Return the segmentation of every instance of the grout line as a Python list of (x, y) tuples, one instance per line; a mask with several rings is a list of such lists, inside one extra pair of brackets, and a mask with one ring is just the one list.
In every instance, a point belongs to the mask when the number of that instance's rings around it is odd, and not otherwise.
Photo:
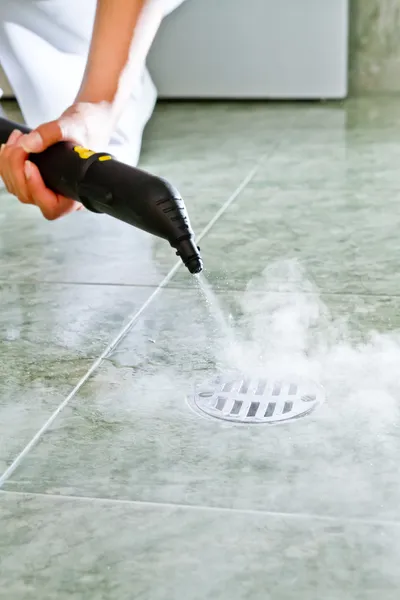
[[(99, 281), (88, 282), (78, 281), (40, 280), (30, 279), (21, 280), (15, 279), (11, 279), (8, 277), (4, 277), (0, 276), (0, 283), (6, 283), (11, 286), (14, 285), (26, 286), (28, 287), (37, 285), (46, 286), (67, 286), (104, 287), (148, 288), (150, 289), (158, 287), (159, 283), (131, 283)], [(183, 285), (175, 287), (180, 287), (186, 289)]]
[[(0, 276), (0, 283), (6, 283), (10, 285), (25, 285), (29, 286), (38, 284), (43, 285), (59, 285), (107, 287), (111, 287), (151, 289), (157, 288), (160, 284), (150, 283), (146, 284), (134, 283), (93, 282), (57, 281), (46, 281), (36, 280), (28, 281), (12, 280)], [(313, 296), (347, 296), (356, 297), (393, 298), (400, 298), (400, 292), (392, 293), (367, 290), (325, 290), (318, 287), (319, 291), (313, 292), (301, 291), (302, 295)], [(216, 294), (232, 292), (245, 292), (247, 287), (239, 287), (235, 285), (224, 284), (218, 283), (218, 288), (213, 289)], [(288, 291), (283, 292), (278, 289), (260, 289), (251, 290), (254, 295), (259, 294), (265, 294), (266, 292), (274, 294), (291, 295), (297, 293)], [(167, 283), (164, 289), (171, 290), (187, 290), (187, 286), (182, 283), (173, 284), (171, 285)]]
[[(89, 369), (82, 377), (64, 400), (55, 410), (0, 477), (0, 489), (18, 467), (25, 457), (47, 431), (51, 426), (59, 414), (63, 410), (91, 376), (98, 368), (102, 362), (122, 340), (128, 333), (142, 314), (173, 277), (183, 263), (179, 260), (164, 278), (143, 304), (131, 317), (127, 323), (105, 349), (102, 354), (98, 357)], [(257, 163), (205, 227), (197, 238), (199, 243), (254, 177), (264, 157), (261, 157)]]
[(282, 518), (304, 520), (316, 520), (339, 524), (346, 524), (390, 527), (400, 527), (400, 521), (380, 519), (372, 519), (357, 517), (341, 517), (312, 513), (299, 513), (258, 509), (245, 509), (203, 505), (178, 503), (134, 500), (106, 498), (100, 497), (66, 495), (62, 494), (50, 494), (39, 492), (31, 492), (7, 490), (0, 490), (0, 495), (13, 495), (25, 497), (31, 497), (52, 500), (70, 500), (78, 502), (89, 502), (93, 504), (105, 504), (122, 505), (135, 507), (182, 510), (187, 510), (195, 512), (222, 513), (236, 515), (259, 516), (266, 516), (276, 518)]
[(236, 199), (240, 194), (243, 190), (250, 182), (254, 177), (259, 168), (261, 161), (261, 159), (257, 164), (249, 173), (243, 180), (242, 182), (228, 199), (216, 213), (214, 216), (204, 228), (196, 240), (199, 242), (204, 238), (214, 225)]

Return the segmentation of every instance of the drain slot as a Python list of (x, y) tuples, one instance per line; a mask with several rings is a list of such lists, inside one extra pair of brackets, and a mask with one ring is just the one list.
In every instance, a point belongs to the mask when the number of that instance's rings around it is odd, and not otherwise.
[(298, 390), (298, 386), (296, 384), (292, 383), (291, 383), (289, 387), (288, 395), (296, 395)]
[(272, 417), (275, 411), (276, 405), (276, 403), (269, 403), (265, 412), (264, 417), (269, 418), (267, 417)]
[(249, 387), (250, 383), (249, 380), (244, 380), (242, 383), (241, 388), (240, 386), (239, 392), (243, 394), (247, 394)]
[(258, 411), (260, 404), (259, 402), (252, 402), (247, 413), (247, 416), (248, 418), (255, 417)]
[(223, 392), (231, 392), (233, 388), (234, 382), (232, 381), (230, 381), (225, 383), (222, 389)]
[(282, 387), (280, 382), (276, 382), (273, 387), (272, 396), (279, 396), (281, 392), (281, 387)]
[(219, 396), (217, 400), (216, 409), (220, 411), (222, 411), (223, 410), (226, 403), (227, 398), (225, 397)]
[(243, 403), (242, 401), (235, 400), (234, 404), (231, 410), (231, 415), (239, 415), (240, 412), (242, 407)]
[(293, 402), (285, 402), (283, 410), (283, 414), (285, 414), (291, 411), (293, 407)]
[(316, 396), (313, 394), (309, 395), (306, 395), (302, 396), (302, 401), (305, 402), (315, 402), (316, 400)]
[(258, 395), (263, 395), (265, 391), (265, 389), (267, 385), (267, 381), (265, 380), (260, 380), (259, 384), (258, 382), (257, 388), (255, 394)]

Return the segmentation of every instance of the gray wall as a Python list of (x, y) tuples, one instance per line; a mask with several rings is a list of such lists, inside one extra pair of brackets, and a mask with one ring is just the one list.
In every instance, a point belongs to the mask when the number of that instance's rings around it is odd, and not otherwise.
[(400, 93), (400, 0), (351, 0), (350, 31), (349, 82), (351, 95), (358, 95), (379, 93)]
[[(378, 93), (400, 93), (400, 0), (350, 0), (350, 34), (349, 77), (350, 95), (360, 95)], [(4, 84), (0, 67), (0, 88)]]

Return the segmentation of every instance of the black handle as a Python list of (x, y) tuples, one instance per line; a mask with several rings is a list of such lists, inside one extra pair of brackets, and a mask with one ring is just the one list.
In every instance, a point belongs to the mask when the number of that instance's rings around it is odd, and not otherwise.
[[(104, 153), (95, 153), (81, 147), (71, 142), (60, 142), (53, 145), (42, 153), (29, 154), (29, 160), (37, 166), (47, 187), (56, 193), (83, 203), (90, 210), (94, 210), (87, 199), (79, 197), (79, 184), (83, 179), (87, 170), (92, 163), (101, 157), (108, 156)], [(32, 130), (25, 126), (0, 117), (0, 144), (6, 143), (10, 135), (14, 129), (18, 129), (23, 133), (28, 133)]]

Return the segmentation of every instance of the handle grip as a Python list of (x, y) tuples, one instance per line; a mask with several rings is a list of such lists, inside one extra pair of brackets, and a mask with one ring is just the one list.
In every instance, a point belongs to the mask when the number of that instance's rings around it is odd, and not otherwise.
[[(93, 153), (71, 142), (59, 142), (40, 153), (33, 153), (29, 155), (29, 160), (37, 166), (44, 181), (47, 187), (56, 193), (80, 202), (86, 206), (89, 210), (94, 210), (87, 198), (81, 198), (79, 194), (79, 184), (83, 179), (88, 168), (93, 162), (103, 156), (109, 156), (104, 153)], [(24, 133), (28, 133), (32, 130), (25, 126), (0, 117), (0, 144), (6, 143), (13, 130), (17, 129)]]

